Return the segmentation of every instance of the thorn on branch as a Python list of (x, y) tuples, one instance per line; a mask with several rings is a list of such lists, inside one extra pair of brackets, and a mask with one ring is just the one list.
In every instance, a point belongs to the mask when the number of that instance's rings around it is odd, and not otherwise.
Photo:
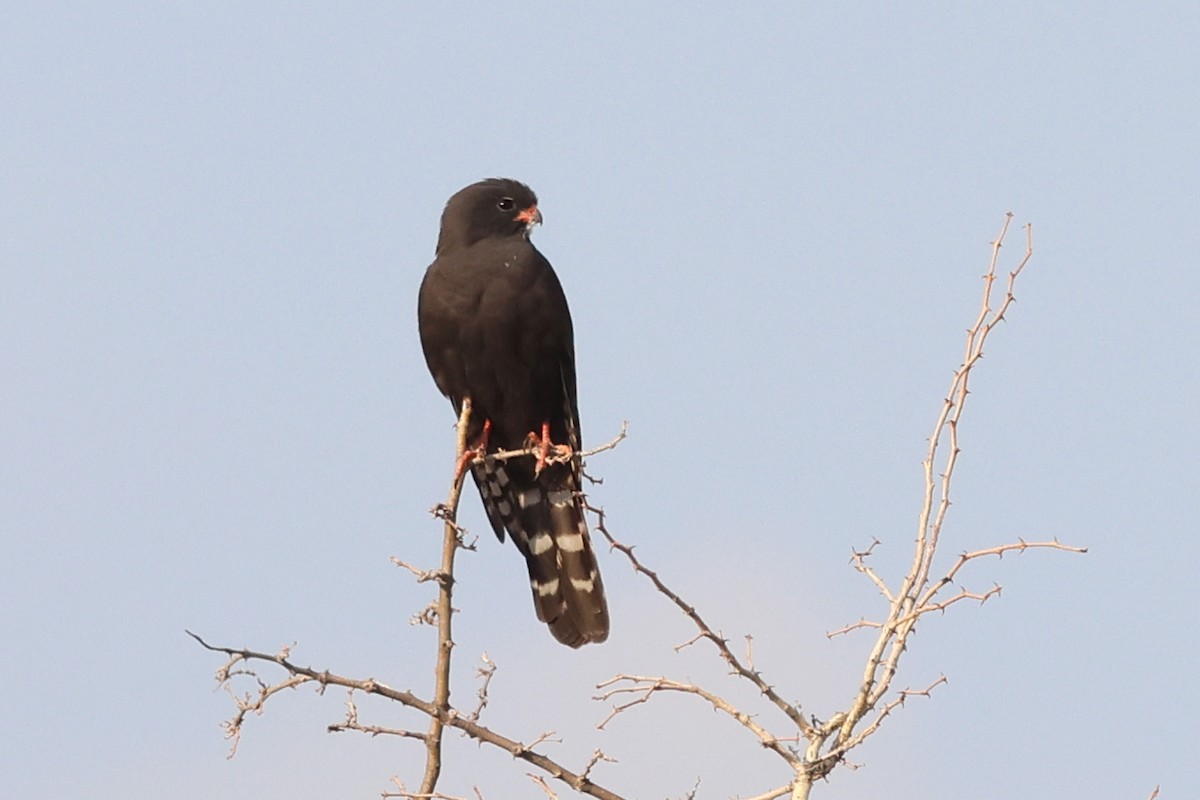
[(682, 800), (695, 800), (702, 779), (698, 776), (691, 790), (680, 799)]
[(596, 749), (587, 763), (581, 773), (581, 777), (586, 780), (590, 780), (589, 776), (593, 768), (602, 761), (608, 763), (618, 763), (617, 759), (608, 756), (598, 749)]
[(558, 796), (541, 776), (531, 773), (526, 773), (529, 778), (538, 786), (542, 789), (550, 800), (558, 800)]
[(409, 625), (425, 625), (436, 626), (438, 618), (437, 605), (436, 600), (433, 600), (423, 609), (412, 616), (409, 620)]
[(389, 560), (395, 565), (401, 568), (408, 570), (416, 579), (418, 583), (439, 579), (442, 574), (435, 570), (424, 570), (406, 562), (395, 556), (391, 556)]
[[(522, 752), (527, 752), (531, 751), (540, 744), (547, 742), (556, 743), (561, 743), (561, 739), (556, 738), (556, 732), (552, 730), (545, 731), (527, 745), (518, 743)], [(518, 752), (513, 754), (520, 755)]]
[(836, 630), (826, 632), (826, 637), (830, 639), (847, 634), (853, 631), (863, 629), (878, 629), (883, 627), (882, 623), (871, 621), (861, 617), (858, 622), (853, 623)]
[(483, 666), (476, 669), (476, 676), (482, 679), (476, 694), (479, 702), (474, 710), (467, 718), (471, 721), (478, 721), (489, 700), (488, 694), (490, 683), (497, 669), (497, 665), (489, 659), (488, 655), (485, 651), (480, 658)]
[(872, 555), (876, 547), (882, 544), (878, 538), (873, 537), (871, 544), (864, 550), (852, 550), (852, 556), (849, 563), (864, 560)]

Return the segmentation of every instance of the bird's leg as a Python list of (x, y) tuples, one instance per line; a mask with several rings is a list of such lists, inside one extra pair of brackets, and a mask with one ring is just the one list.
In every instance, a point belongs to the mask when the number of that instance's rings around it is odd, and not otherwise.
[(552, 444), (550, 433), (550, 421), (545, 421), (542, 426), (541, 436), (531, 431), (527, 438), (527, 446), (536, 450), (538, 458), (535, 468), (535, 476), (539, 475), (545, 467), (550, 456), (550, 450), (554, 450), (553, 460), (568, 460), (574, 453), (569, 445)]
[(474, 447), (466, 449), (463, 453), (456, 468), (455, 477), (456, 482), (463, 474), (470, 463), (480, 456), (486, 455), (490, 434), (491, 423), (490, 419), (485, 419), (482, 431), (478, 440)]
[(546, 465), (546, 461), (551, 443), (549, 421), (545, 421), (542, 426), (542, 434), (538, 446), (538, 457), (535, 469), (535, 476), (539, 475)]

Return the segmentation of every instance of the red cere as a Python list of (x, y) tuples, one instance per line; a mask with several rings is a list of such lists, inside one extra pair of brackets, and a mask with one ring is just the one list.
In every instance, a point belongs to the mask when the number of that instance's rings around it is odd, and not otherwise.
[(533, 205), (528, 208), (521, 211), (516, 215), (515, 219), (520, 222), (528, 224), (537, 223), (541, 223), (542, 217), (536, 205)]

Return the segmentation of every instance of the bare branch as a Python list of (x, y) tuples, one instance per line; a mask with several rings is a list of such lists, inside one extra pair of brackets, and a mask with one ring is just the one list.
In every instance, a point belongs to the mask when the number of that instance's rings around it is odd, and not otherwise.
[(621, 674), (597, 685), (603, 692), (594, 699), (607, 701), (617, 696), (631, 694), (637, 695), (633, 700), (614, 706), (608, 717), (597, 726), (600, 730), (615, 717), (631, 707), (645, 703), (655, 694), (661, 692), (678, 692), (696, 695), (707, 701), (716, 710), (726, 714), (755, 735), (763, 746), (779, 755), (794, 769), (800, 761), (795, 753), (782, 744), (780, 740), (760, 725), (748, 714), (738, 709), (725, 699), (699, 686), (662, 677), (652, 677)]
[(1002, 559), (1005, 553), (1014, 551), (1021, 553), (1028, 549), (1051, 549), (1080, 554), (1084, 554), (1088, 552), (1087, 548), (1065, 545), (1055, 540), (1044, 542), (1028, 542), (1020, 538), (1017, 542), (961, 554), (955, 563), (939, 581), (929, 589), (926, 595), (922, 598), (922, 602), (928, 602), (942, 586), (952, 582), (961, 568), (970, 561), (993, 555)]
[(626, 556), (635, 570), (649, 579), (658, 591), (665, 596), (690, 619), (699, 631), (699, 637), (712, 642), (720, 655), (730, 667), (733, 673), (751, 683), (792, 721), (801, 732), (807, 733), (809, 725), (798, 708), (785, 700), (763, 679), (760, 673), (744, 665), (732, 651), (724, 638), (716, 633), (704, 620), (694, 606), (687, 603), (664, 583), (656, 573), (642, 565), (634, 553), (634, 548), (618, 541), (606, 528), (604, 510), (585, 503), (586, 508), (596, 515), (597, 521), (594, 527), (606, 538), (612, 548), (616, 549)]
[(394, 556), (389, 560), (397, 566), (408, 570), (416, 579), (418, 583), (439, 579), (440, 573), (434, 570), (422, 570)]
[(531, 780), (542, 789), (550, 800), (558, 800), (558, 796), (541, 776), (533, 773), (526, 773)]
[(589, 776), (593, 768), (602, 761), (608, 763), (617, 763), (617, 760), (606, 755), (601, 750), (596, 749), (580, 774), (585, 778)]
[(704, 639), (704, 633), (698, 633), (691, 638), (683, 642), (673, 646), (673, 650), (678, 653)]
[[(852, 558), (855, 569), (867, 575), (890, 601), (888, 617), (881, 624), (863, 620), (834, 632), (830, 636), (869, 627), (879, 632), (868, 658), (859, 692), (846, 713), (838, 732), (833, 753), (843, 753), (862, 738), (852, 735), (856, 725), (887, 696), (901, 656), (920, 616), (969, 598), (983, 601), (1000, 591), (998, 586), (983, 594), (964, 591), (946, 601), (934, 600), (940, 589), (951, 583), (963, 563), (986, 553), (1001, 555), (1008, 550), (1030, 547), (1025, 542), (981, 552), (957, 563), (940, 579), (931, 582), (931, 572), (950, 502), (952, 481), (960, 451), (958, 439), (959, 424), (967, 401), (970, 373), (982, 358), (986, 340), (1015, 300), (1014, 289), (1016, 280), (1032, 256), (1031, 228), (1026, 226), (1026, 251), (1015, 269), (1009, 274), (1005, 292), (996, 309), (992, 304), (999, 254), (1013, 217), (1008, 213), (993, 245), (978, 315), (967, 332), (963, 362), (955, 372), (933, 428), (923, 466), (925, 489), (911, 567), (897, 590), (893, 592), (864, 563), (872, 548)], [(937, 466), (943, 440), (949, 445), (941, 464)], [(1078, 552), (1055, 542), (1039, 545)]]
[(594, 455), (614, 449), (617, 446), (627, 437), (628, 424), (628, 420), (623, 420), (619, 431), (616, 436), (607, 442), (589, 450), (583, 452), (579, 455), (585, 459)]
[(866, 559), (871, 556), (876, 546), (881, 543), (875, 538), (865, 551), (856, 551), (852, 553), (851, 563), (855, 570), (867, 576), (875, 585), (883, 596), (890, 602), (894, 602), (895, 598), (890, 590), (874, 570), (866, 563)]
[(746, 798), (742, 798), (739, 800), (773, 800), (791, 794), (793, 789), (793, 784), (789, 784), (776, 788), (761, 794)]
[[(941, 611), (953, 604), (965, 599), (971, 599), (983, 602), (994, 595), (1000, 594), (1002, 587), (996, 586), (983, 593), (976, 593), (963, 590), (957, 595), (944, 601), (934, 602), (934, 598), (942, 588), (952, 583), (959, 570), (969, 561), (993, 555), (1002, 558), (1005, 553), (1014, 551), (1021, 553), (1028, 549), (1051, 549), (1080, 554), (1087, 552), (1087, 548), (1076, 547), (1062, 544), (1056, 541), (1040, 542), (1028, 542), (1020, 539), (1016, 542), (962, 554), (946, 574), (926, 590), (916, 602), (916, 607), (912, 613), (899, 619), (900, 622), (912, 621), (925, 614), (934, 611)], [(883, 623), (862, 619), (838, 629), (827, 633), (828, 639), (861, 629), (879, 629), (883, 627)]]
[(467, 718), (473, 721), (478, 721), (489, 700), (488, 694), (490, 683), (497, 669), (497, 665), (489, 659), (485, 651), (481, 657), (482, 667), (477, 668), (476, 675), (482, 679), (477, 691), (478, 703), (475, 709)]
[[(435, 792), (431, 793), (411, 792), (407, 790), (402, 782), (394, 780), (398, 788), (396, 792), (381, 792), (381, 798), (401, 798), (401, 800), (468, 800), (465, 798)], [(476, 788), (476, 797), (482, 797)]]
[(936, 611), (943, 612), (950, 606), (964, 600), (975, 600), (981, 605), (992, 597), (1001, 594), (1002, 587), (997, 584), (985, 592), (979, 593), (963, 589), (958, 594), (943, 601), (919, 606), (912, 616), (919, 616)]
[(681, 800), (695, 800), (701, 780), (700, 778), (697, 778), (695, 783), (692, 788)]
[[(613, 439), (592, 449), (577, 453), (566, 451), (549, 453), (546, 458), (546, 464), (565, 463), (575, 458), (586, 458), (613, 449), (627, 437), (628, 421), (623, 421), (620, 431)], [(494, 451), (485, 455), (478, 455), (470, 462), (472, 466), (505, 461), (523, 457), (537, 457), (541, 454), (535, 445), (517, 449)], [(603, 481), (593, 481), (599, 483)]]
[(347, 731), (354, 731), (364, 733), (373, 737), (381, 735), (391, 735), (403, 738), (410, 738), (425, 741), (427, 734), (402, 729), (388, 728), (370, 725), (364, 725), (359, 722), (357, 708), (353, 700), (355, 689), (349, 689), (346, 703), (347, 707), (347, 714), (344, 722), (327, 725), (327, 731), (332, 733)]
[(890, 586), (868, 561), (880, 541), (852, 553), (850, 565), (871, 582), (887, 602), (887, 614), (879, 621), (864, 618), (827, 635), (832, 637), (858, 630), (875, 630), (874, 641), (867, 657), (860, 686), (847, 708), (832, 715), (826, 722), (805, 720), (797, 706), (783, 700), (757, 671), (749, 636), (744, 661), (736, 656), (723, 636), (709, 625), (698, 612), (637, 558), (632, 547), (617, 541), (606, 528), (603, 509), (588, 506), (598, 519), (595, 527), (616, 549), (693, 623), (698, 633), (675, 649), (679, 651), (703, 639), (711, 642), (734, 675), (749, 681), (793, 722), (807, 743), (802, 755), (721, 697), (697, 685), (658, 677), (620, 675), (597, 687), (605, 690), (597, 699), (618, 700), (600, 727), (621, 713), (649, 701), (655, 694), (668, 691), (697, 695), (753, 732), (762, 744), (782, 756), (797, 773), (793, 783), (759, 796), (762, 800), (789, 795), (794, 800), (806, 800), (814, 783), (843, 761), (846, 753), (878, 730), (886, 718), (913, 696), (928, 697), (931, 691), (946, 680), (943, 675), (924, 689), (892, 690), (892, 682), (914, 629), (921, 618), (967, 600), (982, 603), (1001, 592), (999, 584), (982, 592), (960, 587), (950, 597), (942, 594), (969, 561), (1034, 548), (1086, 552), (1054, 541), (1030, 543), (1024, 541), (961, 554), (940, 577), (935, 577), (935, 561), (951, 502), (952, 483), (961, 450), (957, 436), (969, 393), (970, 375), (983, 357), (986, 342), (1015, 300), (1014, 284), (1032, 256), (1031, 228), (1026, 226), (1026, 249), (1016, 268), (1010, 272), (1002, 295), (996, 300), (999, 254), (1013, 217), (1008, 214), (993, 244), (978, 313), (967, 332), (963, 360), (954, 374), (934, 424), (923, 465), (924, 492), (911, 564), (899, 585)]
[(938, 686), (948, 682), (946, 675), (942, 675), (923, 690), (904, 689), (900, 691), (896, 697), (883, 706), (876, 718), (840, 748), (844, 752), (852, 749), (878, 730), (884, 719), (890, 715), (893, 710), (904, 705), (908, 698), (917, 696), (929, 698), (932, 690)]
[(431, 794), (435, 790), (441, 770), (441, 747), (444, 728), (450, 712), (450, 670), (453, 645), (452, 633), (454, 566), (456, 553), (463, 540), (463, 531), (457, 524), (457, 513), (465, 471), (457, 469), (467, 449), (467, 435), (472, 403), (467, 396), (463, 401), (456, 431), (456, 467), (447, 501), (441, 508), (441, 516), (444, 520), (442, 563), (438, 576), (439, 590), (436, 608), (438, 635), (435, 675), (434, 702), (436, 713), (430, 714), (430, 726), (425, 741), (427, 751), (425, 772), (421, 784), (421, 793)]
[(841, 628), (826, 633), (826, 638), (834, 638), (861, 629), (878, 629), (882, 627), (882, 623), (867, 620), (863, 618), (856, 622), (849, 624)]
[[(211, 645), (189, 630), (189, 635), (207, 650), (224, 654), (229, 657), (229, 664), (260, 661), (278, 665), (289, 675), (273, 688), (267, 697), (282, 689), (312, 683), (322, 690), (327, 686), (338, 686), (398, 702), (431, 718), (440, 716), (443, 726), (458, 729), (471, 738), (498, 748), (534, 766), (580, 793), (605, 800), (624, 800), (622, 796), (597, 784), (581, 772), (573, 772), (551, 758), (532, 749), (536, 744), (550, 739), (546, 733), (532, 744), (528, 745), (504, 736), (450, 709), (444, 712), (436, 703), (424, 700), (409, 691), (396, 689), (372, 679), (355, 679), (295, 664), (285, 653), (271, 654), (244, 649)], [(233, 674), (224, 668), (218, 671), (218, 679), (224, 688)], [(235, 717), (236, 725), (235, 733), (240, 733), (240, 726), (245, 714), (240, 711)], [(413, 797), (432, 797), (437, 793), (418, 792), (402, 795)], [(237, 672), (266, 685), (250, 670)], [(260, 712), (265, 701), (265, 697), (254, 706)]]

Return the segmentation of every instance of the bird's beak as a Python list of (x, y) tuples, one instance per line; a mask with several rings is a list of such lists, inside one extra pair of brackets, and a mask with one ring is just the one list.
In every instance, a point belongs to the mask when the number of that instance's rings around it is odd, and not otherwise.
[(516, 215), (515, 219), (520, 222), (526, 224), (529, 228), (536, 224), (541, 224), (543, 220), (542, 215), (536, 205), (533, 205), (521, 211)]

